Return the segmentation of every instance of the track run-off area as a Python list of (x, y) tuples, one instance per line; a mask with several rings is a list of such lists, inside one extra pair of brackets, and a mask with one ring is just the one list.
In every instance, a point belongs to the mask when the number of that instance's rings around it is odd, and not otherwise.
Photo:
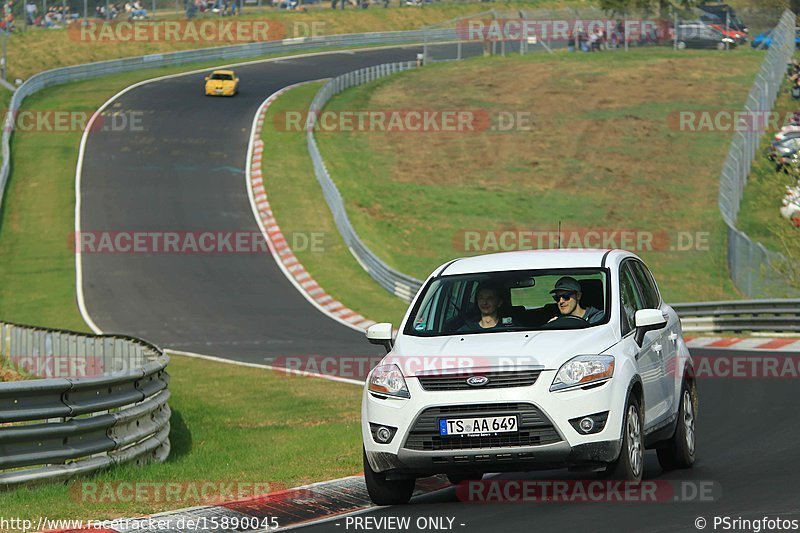
[[(250, 63), (235, 67), (242, 81), (239, 95), (234, 98), (206, 98), (202, 90), (203, 76), (211, 69), (168, 77), (136, 85), (107, 101), (107, 111), (138, 111), (143, 118), (141, 131), (89, 131), (84, 139), (78, 174), (78, 228), (82, 232), (204, 232), (261, 233), (248, 198), (245, 168), (253, 118), (265, 98), (288, 85), (334, 76), (376, 64), (414, 60), (421, 47), (382, 49), (314, 54)], [(800, 474), (797, 447), (800, 431), (795, 410), (798, 400), (796, 381), (787, 379), (709, 379), (698, 381), (697, 462), (692, 470), (663, 473), (653, 452), (647, 453), (644, 479), (670, 483), (686, 480), (696, 487), (705, 482), (714, 485), (713, 498), (690, 502), (668, 501), (629, 503), (487, 503), (463, 501), (456, 489), (448, 488), (414, 498), (410, 506), (375, 508), (356, 516), (371, 520), (336, 519), (305, 527), (309, 531), (462, 531), (470, 533), (541, 531), (698, 531), (701, 517), (712, 531), (714, 517), (747, 518), (798, 518), (800, 502), (793, 488)], [(135, 335), (167, 349), (208, 355), (246, 363), (263, 364), (282, 356), (378, 356), (382, 350), (367, 343), (362, 333), (330, 319), (307, 300), (285, 276), (270, 253), (163, 254), (92, 253), (78, 255), (79, 288), (84, 316), (99, 332)], [(585, 480), (588, 474), (559, 471), (499, 476), (494, 479), (556, 480)], [(733, 353), (717, 348), (696, 348), (693, 355)], [(738, 351), (738, 357), (763, 357), (765, 352)]]

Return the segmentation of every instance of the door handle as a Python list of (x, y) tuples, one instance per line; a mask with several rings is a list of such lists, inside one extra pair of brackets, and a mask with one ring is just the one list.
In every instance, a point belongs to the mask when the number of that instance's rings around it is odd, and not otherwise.
[(671, 332), (668, 337), (670, 341), (672, 341), (675, 345), (677, 342), (678, 336), (675, 332)]
[(653, 344), (652, 347), (653, 350), (659, 354), (660, 357), (662, 349), (663, 348), (661, 344)]

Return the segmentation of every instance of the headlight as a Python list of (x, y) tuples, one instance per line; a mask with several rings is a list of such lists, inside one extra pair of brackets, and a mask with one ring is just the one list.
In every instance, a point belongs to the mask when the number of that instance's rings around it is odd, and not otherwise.
[(588, 383), (607, 380), (613, 376), (614, 364), (614, 357), (606, 355), (580, 355), (570, 360), (561, 366), (557, 373), (551, 386), (549, 391), (556, 391), (578, 386), (582, 386)]
[(410, 394), (400, 368), (394, 364), (377, 366), (372, 372), (369, 379), (368, 390), (376, 393), (405, 398), (410, 398)]

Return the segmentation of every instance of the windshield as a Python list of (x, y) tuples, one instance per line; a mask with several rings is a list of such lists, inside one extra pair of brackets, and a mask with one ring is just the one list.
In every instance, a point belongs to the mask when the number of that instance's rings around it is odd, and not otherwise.
[(609, 316), (607, 271), (603, 269), (558, 269), (487, 273), (447, 276), (432, 279), (418, 299), (403, 332), (407, 335), (422, 337), (464, 334), (555, 329), (573, 329), (590, 327), (607, 322)]
[(229, 74), (218, 73), (214, 73), (209, 77), (213, 80), (232, 80), (233, 76)]

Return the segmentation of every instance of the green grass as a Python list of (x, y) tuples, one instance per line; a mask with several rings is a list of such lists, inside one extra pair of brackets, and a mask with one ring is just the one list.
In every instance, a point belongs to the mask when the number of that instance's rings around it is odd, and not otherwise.
[[(738, 226), (753, 240), (761, 243), (771, 250), (783, 254), (787, 260), (785, 266), (789, 267), (785, 272), (795, 287), (800, 288), (800, 272), (796, 265), (800, 264), (800, 228), (795, 228), (789, 220), (783, 218), (779, 213), (786, 186), (795, 186), (797, 179), (782, 172), (776, 172), (774, 164), (767, 159), (766, 154), (776, 131), (771, 129), (763, 138), (746, 185), (738, 218)], [(774, 109), (782, 118), (781, 123), (785, 117), (800, 108), (797, 101), (792, 100), (787, 82), (779, 94)]]
[[(306, 145), (305, 134), (277, 126), (285, 112), (306, 110), (322, 83), (313, 83), (294, 89), (283, 95), (272, 104), (265, 119), (262, 137), (265, 147), (262, 163), (264, 183), (276, 220), (290, 243), (293, 235), (318, 235), (320, 246), (295, 248), (297, 258), (329, 294), (368, 318), (399, 324), (407, 306), (401, 300), (389, 294), (374, 282), (355, 260), (339, 234), (315, 176)], [(279, 150), (270, 148), (280, 146)]]
[[(99, 519), (146, 514), (177, 508), (199, 505), (197, 501), (108, 501), (82, 501), (80, 495), (94, 489), (94, 483), (100, 483), (98, 493), (102, 495), (105, 483), (124, 482), (159, 483), (180, 483), (197, 481), (253, 483), (265, 484), (277, 489), (360, 473), (360, 388), (352, 385), (302, 377), (292, 377), (269, 371), (173, 356), (169, 366), (171, 378), (171, 454), (166, 462), (141, 468), (122, 466), (83, 480), (0, 493), (0, 507), (3, 517), (36, 518), (41, 517)], [(92, 485), (83, 488), (84, 480)]]
[[(725, 232), (717, 206), (718, 178), (731, 138), (731, 133), (688, 133), (672, 128), (669, 118), (675, 111), (697, 109), (741, 109), (764, 55), (745, 48), (726, 54), (648, 49), (606, 54), (540, 54), (502, 58), (480, 58), (457, 63), (438, 64), (348, 90), (334, 98), (326, 109), (336, 111), (417, 109), (505, 111), (532, 111), (535, 125), (532, 131), (464, 133), (319, 132), (317, 139), (329, 169), (346, 202), (349, 216), (358, 233), (377, 255), (401, 271), (421, 279), (442, 262), (455, 257), (476, 253), (463, 248), (464, 230), (524, 230), (555, 231), (560, 220), (564, 228), (653, 231), (656, 250), (637, 250), (653, 269), (666, 299), (670, 302), (739, 297), (727, 274)], [(708, 238), (708, 247), (697, 251), (674, 251), (680, 234)]]

